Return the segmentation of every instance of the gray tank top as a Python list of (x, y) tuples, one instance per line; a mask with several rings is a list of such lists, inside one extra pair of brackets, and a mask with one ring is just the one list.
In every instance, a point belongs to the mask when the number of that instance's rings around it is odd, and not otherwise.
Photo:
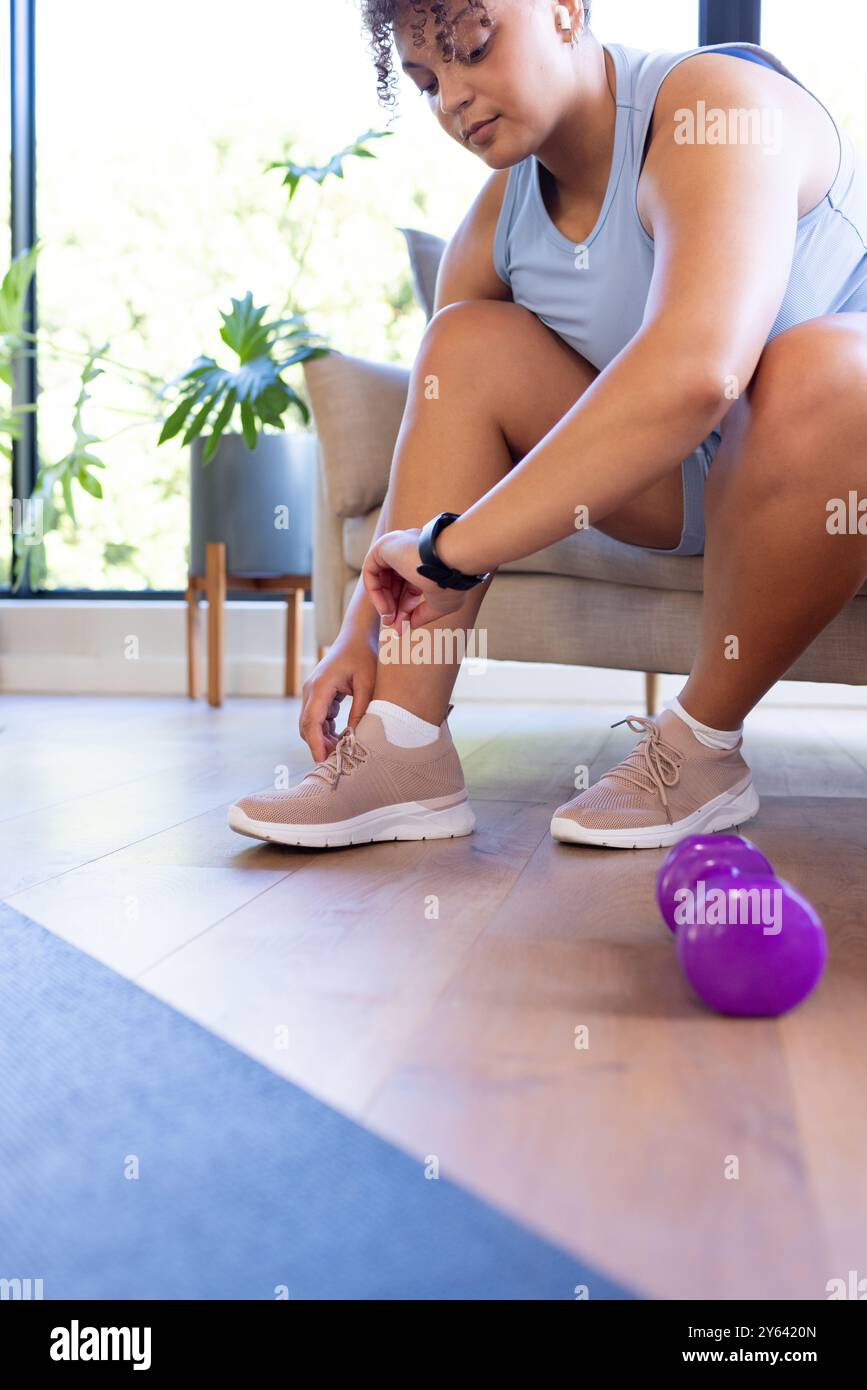
[[(501, 279), (511, 287), (513, 301), (528, 308), (600, 371), (620, 352), (641, 327), (653, 269), (654, 244), (639, 220), (635, 197), (654, 105), (661, 82), (679, 62), (695, 53), (716, 51), (768, 65), (808, 90), (772, 53), (756, 44), (718, 44), (681, 52), (640, 50), (616, 44), (604, 44), (616, 66), (616, 119), (612, 165), (607, 190), (595, 227), (583, 243), (575, 244), (554, 225), (543, 202), (535, 154), (511, 166), (494, 237), (494, 266)], [(791, 272), (782, 304), (767, 341), (794, 324), (824, 314), (847, 310), (867, 310), (867, 161), (835, 120), (840, 146), (839, 166), (833, 184), (820, 203), (799, 220)]]

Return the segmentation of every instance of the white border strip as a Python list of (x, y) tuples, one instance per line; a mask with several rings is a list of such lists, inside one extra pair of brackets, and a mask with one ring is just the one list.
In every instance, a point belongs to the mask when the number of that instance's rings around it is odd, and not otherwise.
[[(185, 604), (177, 601), (77, 600), (21, 600), (0, 600), (0, 693), (155, 695), (186, 695)], [(609, 703), (643, 709), (644, 679), (642, 672), (489, 660), (481, 670), (463, 668), (455, 692), (458, 699), (590, 704)], [(226, 603), (226, 694), (279, 697), (282, 693), (285, 634), (285, 605), (252, 601)], [(783, 681), (763, 700), (765, 705), (867, 708), (867, 686)], [(312, 603), (303, 604), (302, 679), (316, 666)], [(660, 699), (667, 700), (683, 688), (685, 677), (665, 674), (660, 679)], [(204, 638), (207, 609), (200, 607), (200, 629)]]

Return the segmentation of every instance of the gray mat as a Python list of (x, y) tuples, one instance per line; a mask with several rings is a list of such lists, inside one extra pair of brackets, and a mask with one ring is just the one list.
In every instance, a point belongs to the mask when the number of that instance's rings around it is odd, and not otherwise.
[[(44, 1298), (188, 1299), (274, 1299), (283, 1288), (292, 1299), (574, 1299), (576, 1286), (587, 1285), (592, 1300), (633, 1296), (446, 1180), (425, 1180), (422, 1165), (279, 1077), (90, 957), (0, 903), (0, 1279), (43, 1279)], [(124, 1176), (135, 1159), (139, 1178)]]

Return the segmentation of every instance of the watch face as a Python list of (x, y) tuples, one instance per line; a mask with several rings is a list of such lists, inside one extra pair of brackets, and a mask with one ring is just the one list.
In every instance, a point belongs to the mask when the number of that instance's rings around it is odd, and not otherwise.
[(419, 541), (419, 552), (423, 563), (417, 567), (417, 572), (435, 582), (442, 588), (465, 590), (473, 587), (481, 581), (479, 577), (465, 574), (444, 564), (436, 554), (435, 541), (440, 532), (448, 525), (459, 518), (460, 514), (450, 513), (442, 513), (437, 517), (431, 520), (422, 529)]

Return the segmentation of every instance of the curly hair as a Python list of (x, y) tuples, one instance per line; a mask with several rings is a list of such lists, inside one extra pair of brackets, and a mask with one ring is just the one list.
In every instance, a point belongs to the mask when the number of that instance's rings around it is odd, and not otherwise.
[[(394, 109), (399, 80), (394, 70), (392, 55), (393, 30), (400, 11), (408, 4), (414, 15), (410, 25), (414, 47), (423, 47), (427, 15), (431, 14), (438, 26), (435, 30), (435, 37), (445, 62), (453, 61), (455, 49), (454, 38), (455, 24), (447, 15), (447, 4), (442, 0), (361, 0), (361, 19), (370, 36), (369, 52), (373, 58), (377, 73), (377, 94), (381, 105)], [(483, 0), (468, 0), (469, 8), (479, 13), (479, 21), (483, 27), (490, 27), (492, 21)], [(590, 23), (591, 0), (584, 0), (585, 25)]]

